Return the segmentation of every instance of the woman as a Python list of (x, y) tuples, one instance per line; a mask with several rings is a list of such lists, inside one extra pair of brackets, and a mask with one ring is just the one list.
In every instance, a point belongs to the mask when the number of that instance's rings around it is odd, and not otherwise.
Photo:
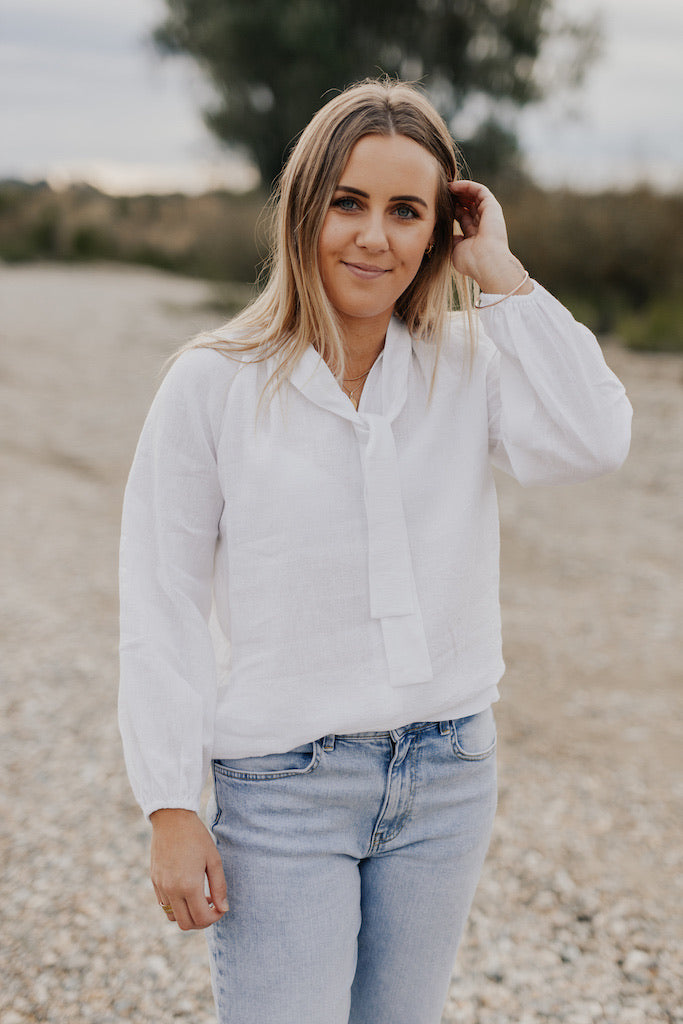
[[(121, 729), (134, 792), (153, 825), (152, 880), (161, 909), (182, 929), (209, 928), (213, 987), (220, 1021), (235, 1024), (438, 1024), (456, 951), (487, 849), (496, 800), (494, 704), (502, 671), (498, 590), (498, 521), (491, 463), (526, 484), (574, 482), (617, 469), (628, 451), (631, 407), (591, 334), (529, 276), (508, 247), (503, 211), (485, 186), (458, 178), (455, 150), (444, 123), (421, 92), (400, 83), (363, 82), (333, 99), (313, 118), (291, 155), (281, 180), (274, 260), (266, 292), (222, 332), (195, 341), (176, 359), (155, 400), (140, 439), (125, 498), (121, 559), (122, 631)], [(207, 830), (198, 815), (202, 784), (212, 762), (215, 796)], [(455, 280), (463, 313), (448, 312)], [(481, 290), (477, 313), (467, 296), (471, 281)]]

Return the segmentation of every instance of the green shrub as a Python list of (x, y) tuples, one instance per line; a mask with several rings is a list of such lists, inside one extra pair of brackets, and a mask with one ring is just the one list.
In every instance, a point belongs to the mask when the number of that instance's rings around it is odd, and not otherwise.
[(111, 239), (106, 231), (92, 225), (86, 225), (79, 226), (73, 233), (71, 239), (71, 256), (78, 260), (86, 260), (110, 258), (115, 254)]
[(597, 333), (613, 333), (625, 314), (646, 309), (662, 295), (674, 294), (683, 288), (683, 195), (661, 195), (643, 186), (628, 192), (610, 192), (584, 195), (563, 190), (547, 191), (532, 187), (523, 187), (500, 195), (505, 212), (512, 249), (539, 282), (566, 301), (579, 320), (583, 318)]
[(640, 312), (628, 314), (621, 319), (617, 326), (618, 335), (630, 349), (646, 352), (668, 352), (683, 353), (683, 296), (671, 296), (657, 299)]

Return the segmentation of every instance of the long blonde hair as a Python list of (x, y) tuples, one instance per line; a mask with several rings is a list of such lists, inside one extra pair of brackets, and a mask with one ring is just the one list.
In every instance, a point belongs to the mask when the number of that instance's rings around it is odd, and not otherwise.
[(432, 340), (439, 349), (449, 311), (457, 305), (466, 311), (472, 329), (472, 299), (469, 281), (453, 269), (451, 257), (453, 233), (452, 197), (446, 183), (459, 177), (457, 150), (444, 122), (426, 96), (415, 86), (396, 81), (368, 79), (344, 90), (320, 109), (302, 132), (282, 172), (273, 200), (274, 234), (264, 290), (243, 311), (223, 327), (193, 339), (187, 347), (211, 347), (237, 358), (242, 353), (253, 353), (258, 360), (277, 354), (277, 367), (269, 383), (278, 387), (310, 343), (319, 353), (339, 380), (344, 374), (344, 347), (339, 321), (323, 287), (318, 262), (318, 246), (322, 225), (353, 146), (365, 135), (402, 135), (416, 142), (433, 155), (439, 165), (433, 250), (425, 256), (413, 281), (399, 298), (394, 310), (413, 336)]

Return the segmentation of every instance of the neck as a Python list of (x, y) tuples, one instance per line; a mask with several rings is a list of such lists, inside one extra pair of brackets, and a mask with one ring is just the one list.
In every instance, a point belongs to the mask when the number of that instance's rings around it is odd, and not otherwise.
[(345, 322), (343, 326), (345, 358), (345, 367), (344, 376), (347, 380), (355, 378), (369, 370), (383, 349), (390, 316), (377, 321), (370, 325), (365, 322), (361, 323)]

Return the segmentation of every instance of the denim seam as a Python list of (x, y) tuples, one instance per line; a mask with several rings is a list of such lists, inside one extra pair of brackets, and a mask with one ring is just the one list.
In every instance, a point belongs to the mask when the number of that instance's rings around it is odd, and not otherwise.
[(396, 819), (390, 832), (382, 833), (382, 822), (389, 802), (388, 795), (391, 789), (391, 777), (389, 777), (388, 784), (387, 797), (374, 828), (369, 850), (370, 855), (380, 854), (384, 851), (381, 849), (394, 840), (399, 834), (410, 818), (414, 802), (418, 762), (420, 754), (420, 746), (416, 741), (418, 735), (414, 735), (404, 759), (403, 766), (408, 760), (409, 780), (409, 793), (406, 805), (400, 817)]
[(420, 745), (416, 742), (417, 738), (411, 743), (411, 747), (406, 756), (409, 760), (408, 769), (409, 769), (410, 787), (406, 807), (401, 817), (397, 820), (393, 831), (385, 836), (383, 840), (384, 845), (394, 840), (412, 817), (416, 787), (417, 771), (421, 754)]
[(214, 771), (224, 777), (244, 781), (267, 781), (311, 774), (320, 764), (322, 749), (317, 740), (314, 744), (314, 749), (310, 763), (303, 769), (288, 769), (271, 772), (251, 772), (230, 768), (218, 763), (214, 763)]
[[(210, 827), (210, 830), (213, 835), (214, 830), (219, 823), (221, 819), (222, 815), (222, 810), (220, 805), (216, 799), (216, 812), (212, 823)], [(214, 785), (215, 788), (215, 765), (213, 765)]]
[(495, 737), (493, 742), (490, 747), (483, 751), (479, 752), (467, 752), (459, 745), (457, 734), (457, 720), (453, 720), (452, 724), (451, 739), (452, 747), (454, 755), (459, 759), (465, 761), (482, 761), (488, 758), (495, 752), (497, 744), (497, 737)]

